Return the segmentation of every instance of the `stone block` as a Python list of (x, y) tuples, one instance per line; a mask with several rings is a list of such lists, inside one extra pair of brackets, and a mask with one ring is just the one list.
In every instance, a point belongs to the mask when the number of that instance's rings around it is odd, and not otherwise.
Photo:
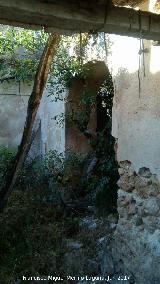
[(134, 179), (134, 178), (129, 177), (125, 174), (121, 176), (117, 183), (118, 186), (122, 189), (127, 192), (132, 192), (135, 186)]
[(134, 215), (137, 213), (137, 208), (134, 202), (131, 202), (128, 206), (127, 210), (128, 208), (128, 214), (129, 216)]
[(134, 215), (133, 224), (136, 226), (142, 226), (143, 225), (143, 221), (142, 218), (137, 215), (135, 217)]
[(123, 218), (127, 220), (128, 219), (128, 215), (127, 210), (123, 207), (118, 207), (118, 211), (120, 219), (121, 218)]
[(160, 184), (156, 176), (151, 174), (150, 170), (144, 167), (139, 170), (138, 175), (129, 169), (132, 169), (131, 164), (127, 162), (120, 163), (122, 170), (120, 170), (121, 175), (118, 184), (120, 188), (118, 191), (118, 202), (117, 200), (119, 217), (118, 223), (114, 233), (112, 254), (115, 261), (123, 260), (123, 272), (133, 275), (136, 284), (153, 284), (151, 283), (160, 284), (160, 217)]
[(143, 206), (144, 212), (148, 215), (155, 216), (159, 216), (160, 214), (160, 199), (158, 198), (152, 197), (150, 198), (145, 200)]
[(123, 168), (119, 168), (118, 171), (119, 175), (121, 176), (125, 174), (125, 169)]
[(139, 169), (138, 174), (143, 177), (146, 178), (150, 178), (152, 174), (151, 173), (149, 168), (143, 167)]
[(131, 166), (131, 162), (127, 160), (123, 161), (120, 161), (119, 164), (120, 167), (125, 169), (125, 170), (130, 168)]
[(156, 175), (152, 175), (151, 180), (153, 185), (154, 185), (158, 186), (156, 187), (160, 189), (160, 182), (157, 177)]
[(128, 193), (122, 190), (119, 190), (118, 193), (117, 206), (118, 204), (118, 212), (120, 208), (126, 209), (128, 205), (132, 202), (133, 198), (132, 194), (130, 193)]
[(148, 195), (147, 186), (145, 187), (137, 187), (136, 189), (138, 196), (140, 196), (142, 198), (148, 198)]
[(142, 187), (140, 188), (145, 187), (149, 185), (153, 183), (152, 182), (151, 179), (145, 178), (147, 177), (135, 176), (135, 187), (137, 191), (140, 187)]
[(119, 163), (119, 167), (120, 165), (119, 171), (120, 171), (119, 173), (120, 175), (126, 173), (129, 177), (133, 175), (135, 175), (135, 171), (130, 162), (128, 161), (122, 161), (120, 162)]
[(159, 224), (158, 218), (157, 218), (153, 216), (147, 216), (142, 218), (145, 229), (149, 231), (151, 233), (153, 233), (157, 228), (158, 230)]
[(157, 185), (150, 184), (152, 185), (148, 185), (146, 188), (146, 192), (148, 193), (148, 196), (154, 196), (154, 197), (158, 195), (159, 193), (160, 195), (160, 190), (157, 186)]

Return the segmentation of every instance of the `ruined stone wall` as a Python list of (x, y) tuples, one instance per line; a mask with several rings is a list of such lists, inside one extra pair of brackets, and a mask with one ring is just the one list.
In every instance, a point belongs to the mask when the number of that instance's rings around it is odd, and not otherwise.
[(119, 171), (120, 177), (118, 184), (120, 188), (118, 192), (118, 206), (119, 220), (114, 237), (114, 241), (112, 249), (113, 256), (117, 261), (117, 267), (121, 266), (123, 272), (131, 277), (132, 276), (136, 284), (144, 284), (142, 283), (150, 284), (154, 283), (158, 284), (160, 280), (160, 264), (159, 260), (160, 254), (160, 184), (155, 175), (151, 174), (150, 170), (144, 167), (139, 169), (138, 173), (135, 172), (132, 166), (132, 164), (128, 161), (121, 162)]

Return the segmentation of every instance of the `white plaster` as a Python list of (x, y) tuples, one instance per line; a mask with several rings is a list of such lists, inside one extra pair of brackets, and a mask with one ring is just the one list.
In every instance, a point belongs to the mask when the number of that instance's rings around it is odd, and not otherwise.
[(118, 161), (127, 160), (131, 161), (137, 171), (141, 167), (149, 167), (153, 173), (157, 174), (160, 179), (160, 79), (160, 47), (153, 47), (151, 41), (144, 41), (145, 48), (148, 48), (148, 53), (145, 53), (145, 64), (146, 78), (144, 74), (143, 55), (141, 55), (140, 79), (141, 90), (139, 94), (139, 84), (138, 75), (139, 57), (138, 52), (140, 44), (138, 40), (117, 36), (112, 36), (113, 46), (113, 52), (110, 59), (110, 68), (112, 69), (113, 79), (115, 87), (115, 94), (113, 108), (112, 135), (118, 139), (118, 150), (117, 155)]
[[(61, 125), (59, 123), (58, 125), (56, 120), (54, 120), (54, 117), (65, 113), (65, 105), (64, 101), (58, 100), (59, 101), (54, 101), (52, 96), (48, 96), (49, 94), (48, 90), (46, 89), (45, 89), (39, 111), (39, 114), (41, 118), (42, 122), (41, 128), (42, 132), (42, 136), (43, 152), (51, 150), (55, 150), (59, 153), (63, 153), (65, 150), (65, 124)], [(65, 98), (66, 92), (65, 90), (62, 95), (63, 98)]]
[[(27, 107), (29, 96), (32, 90), (32, 84), (29, 85), (25, 84), (21, 84), (20, 93), (19, 92), (19, 86), (11, 80), (11, 81), (0, 84), (0, 145), (4, 145), (10, 148), (17, 148), (21, 140), (22, 135), (26, 116)], [(48, 91), (49, 90), (45, 89), (39, 109), (37, 114), (36, 119), (34, 126), (36, 132), (39, 126), (39, 122), (41, 122), (41, 128), (35, 141), (33, 149), (31, 152), (31, 155), (43, 155), (50, 150), (56, 150), (61, 153), (64, 152), (65, 142), (65, 130), (64, 126), (60, 127), (52, 118), (53, 117), (60, 114), (64, 112), (64, 101), (52, 102), (52, 97), (48, 97)], [(65, 97), (65, 91), (63, 95)]]

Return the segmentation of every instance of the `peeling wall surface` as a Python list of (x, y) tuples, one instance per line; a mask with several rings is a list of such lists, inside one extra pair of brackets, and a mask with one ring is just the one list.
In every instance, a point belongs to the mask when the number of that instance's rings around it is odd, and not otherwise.
[[(0, 145), (4, 145), (10, 148), (16, 149), (19, 144), (21, 140), (22, 135), (25, 121), (26, 117), (28, 100), (32, 90), (32, 85), (23, 84), (22, 83), (20, 87), (19, 84), (15, 84), (14, 81), (10, 81), (4, 83), (0, 85)], [(40, 106), (39, 108), (34, 126), (34, 138), (30, 152), (30, 156), (34, 157), (37, 156), (42, 156), (50, 150), (56, 150), (59, 152), (64, 152), (65, 140), (64, 126), (60, 127), (54, 119), (53, 120), (54, 116), (59, 115), (64, 112), (64, 105), (63, 101), (53, 102), (53, 97), (48, 97), (48, 91), (49, 90), (45, 89)]]
[[(113, 42), (110, 63), (110, 67), (112, 71), (115, 90), (113, 109), (112, 134), (117, 139), (117, 158), (119, 165), (119, 170), (120, 178), (118, 183), (119, 187), (118, 194), (118, 205), (119, 221), (115, 232), (112, 249), (112, 253), (117, 265), (123, 267), (123, 273), (128, 274), (132, 279), (131, 283), (140, 284), (160, 284), (160, 224), (159, 220), (160, 204), (160, 79), (160, 46), (155, 46), (153, 42), (149, 41), (141, 42), (137, 39), (115, 36), (110, 36), (110, 40)], [(146, 3), (142, 8), (151, 10), (156, 1), (150, 1), (150, 3)]]
[[(136, 171), (143, 166), (150, 168), (151, 171), (160, 177), (160, 95), (160, 46), (153, 46), (152, 41), (144, 41), (144, 54), (140, 49), (140, 40), (125, 37), (115, 36), (110, 36), (111, 40), (113, 41), (112, 52), (112, 71), (114, 78), (115, 93), (113, 111), (113, 127), (112, 133), (114, 137), (118, 139), (118, 148), (117, 155), (118, 161), (128, 160), (131, 161)], [(139, 57), (139, 50), (141, 54)]]

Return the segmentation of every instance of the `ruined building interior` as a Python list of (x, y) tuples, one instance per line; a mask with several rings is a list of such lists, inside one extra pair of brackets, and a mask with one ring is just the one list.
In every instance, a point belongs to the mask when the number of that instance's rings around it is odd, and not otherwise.
[[(29, 152), (29, 157), (42, 159), (49, 150), (54, 150), (65, 155), (67, 150), (71, 150), (85, 157), (94, 150), (98, 139), (98, 131), (105, 130), (104, 135), (112, 135), (114, 142), (114, 158), (118, 171), (118, 190), (116, 199), (118, 218), (111, 242), (107, 243), (103, 250), (102, 270), (104, 275), (118, 275), (119, 271), (124, 275), (128, 275), (129, 279), (109, 283), (159, 284), (160, 280), (160, 130), (160, 47), (159, 42), (151, 38), (141, 38), (141, 29), (139, 29), (139, 38), (120, 33), (116, 34), (108, 34), (108, 38), (111, 43), (110, 51), (104, 60), (91, 60), (83, 65), (88, 71), (85, 81), (94, 101), (89, 110), (79, 104), (84, 88), (83, 78), (75, 76), (70, 87), (63, 90), (61, 100), (53, 101), (46, 86), (36, 117), (32, 133), (33, 139)], [(32, 90), (33, 81), (29, 85), (22, 82), (20, 90), (18, 83), (11, 79), (0, 83), (0, 144), (16, 150), (20, 143), (26, 118), (28, 100)], [(160, 2), (155, 0), (145, 1), (122, 1), (118, 0), (113, 3), (119, 6), (139, 7), (143, 11), (147, 11), (159, 14)], [(105, 101), (100, 89), (108, 75), (110, 78), (110, 85), (111, 104), (110, 113), (106, 115)], [(74, 112), (82, 111), (81, 122), (75, 116), (72, 124), (66, 115)], [(112, 119), (111, 127), (106, 130), (108, 116)], [(57, 123), (57, 117), (65, 115), (62, 124)], [(1, 24), (6, 23), (6, 19), (2, 19)], [(93, 145), (87, 142), (92, 138)], [(74, 283), (89, 283), (78, 281)], [(102, 281), (93, 283), (104, 283)], [(83, 128), (81, 124), (83, 119)], [(141, 20), (139, 15), (140, 25)]]

